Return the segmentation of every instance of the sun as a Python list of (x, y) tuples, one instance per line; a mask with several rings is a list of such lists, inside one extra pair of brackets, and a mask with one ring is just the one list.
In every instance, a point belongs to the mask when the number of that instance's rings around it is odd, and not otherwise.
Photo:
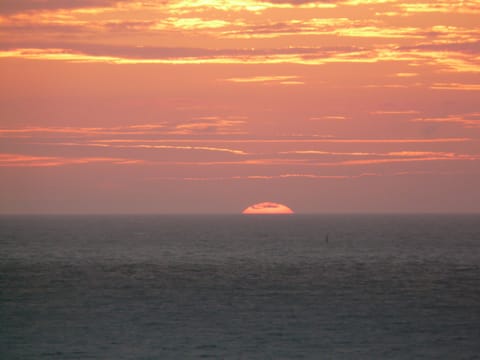
[(271, 202), (261, 202), (263, 203), (258, 203), (250, 206), (243, 210), (242, 214), (292, 214), (295, 212), (287, 206), (279, 203)]

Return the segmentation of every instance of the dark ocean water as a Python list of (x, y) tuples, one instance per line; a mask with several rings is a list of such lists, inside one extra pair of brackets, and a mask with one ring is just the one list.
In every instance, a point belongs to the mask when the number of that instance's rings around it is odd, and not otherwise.
[(74, 216), (0, 217), (0, 359), (319, 359), (480, 359), (480, 216), (413, 215), (409, 216), (303, 216)]

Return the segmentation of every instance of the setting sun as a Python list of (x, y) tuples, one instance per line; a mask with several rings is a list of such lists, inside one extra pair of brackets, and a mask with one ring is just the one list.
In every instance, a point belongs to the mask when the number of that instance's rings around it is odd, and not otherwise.
[(285, 205), (273, 202), (261, 202), (263, 203), (258, 203), (250, 206), (243, 210), (242, 214), (293, 214), (294, 212), (290, 208)]

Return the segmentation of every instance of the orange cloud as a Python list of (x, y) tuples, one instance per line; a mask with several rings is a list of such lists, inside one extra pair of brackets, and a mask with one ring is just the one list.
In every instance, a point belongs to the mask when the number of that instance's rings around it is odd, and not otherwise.
[(183, 135), (204, 134), (206, 133), (218, 135), (233, 134), (243, 134), (245, 133), (241, 128), (245, 122), (245, 117), (230, 117), (222, 118), (215, 116), (209, 117), (198, 117), (188, 121), (178, 124), (170, 124), (166, 122), (159, 124), (137, 124), (124, 126), (108, 127), (38, 127), (6, 128), (0, 129), (0, 136), (6, 136), (20, 134), (25, 134), (25, 136), (52, 134), (79, 135), (87, 136), (102, 135), (126, 135), (171, 134)]
[[(229, 153), (237, 155), (248, 155), (248, 153), (242, 150), (228, 148), (224, 147), (202, 146), (173, 145), (160, 145), (144, 144), (149, 140), (130, 140), (124, 141), (120, 139), (116, 140), (98, 140), (95, 142), (69, 142), (47, 143), (41, 143), (43, 144), (65, 146), (74, 146), (97, 147), (107, 147), (119, 149), (142, 149), (165, 150), (179, 150), (202, 151)], [(130, 144), (134, 142), (139, 144)], [(125, 143), (123, 144), (117, 144), (119, 143)]]
[(172, 180), (177, 181), (181, 180), (186, 181), (219, 181), (242, 180), (264, 180), (287, 179), (291, 178), (306, 179), (345, 179), (362, 176), (367, 176), (365, 175), (354, 176), (336, 175), (324, 175), (306, 174), (296, 173), (294, 174), (266, 175), (252, 175), (240, 176), (218, 177), (185, 177), (181, 178), (175, 177), (168, 177), (154, 178), (161, 180)]
[(236, 83), (264, 83), (295, 84), (303, 84), (305, 82), (297, 80), (300, 78), (297, 76), (254, 76), (250, 77), (241, 77), (221, 79), (224, 81)]
[(320, 120), (335, 120), (333, 121), (342, 120), (346, 120), (347, 118), (346, 116), (340, 115), (324, 115), (324, 116), (317, 117), (319, 116), (314, 117), (310, 117), (309, 120), (315, 121)]
[(176, 0), (169, 3), (168, 2), (169, 10), (174, 13), (182, 14), (194, 12), (207, 12), (213, 9), (226, 12), (247, 12), (260, 13), (270, 9), (291, 9), (296, 7), (301, 8), (335, 8), (336, 6), (335, 2), (313, 1), (282, 1), (244, 0), (231, 0), (227, 1), (221, 0)]
[[(420, 162), (442, 161), (449, 160), (479, 160), (480, 156), (476, 155), (461, 155), (456, 157), (450, 156), (436, 156), (418, 157), (414, 157), (408, 156), (405, 158), (376, 159), (353, 160), (343, 161), (333, 164), (338, 166), (347, 165), (374, 165), (392, 163)], [(332, 164), (324, 163), (320, 165), (332, 165)]]
[(472, 91), (480, 91), (480, 84), (475, 84), (455, 83), (435, 83), (429, 87), (433, 89), (444, 90), (453, 90)]
[(395, 152), (391, 152), (384, 154), (388, 156), (405, 157), (437, 157), (441, 157), (452, 158), (456, 157), (463, 158), (466, 156), (464, 155), (459, 155), (452, 152), (435, 152), (415, 151), (399, 151)]
[(279, 153), (284, 154), (307, 155), (345, 156), (358, 157), (384, 157), (388, 158), (393, 157), (399, 157), (407, 159), (414, 157), (442, 159), (457, 159), (461, 160), (466, 159), (474, 159), (478, 158), (478, 155), (459, 154), (452, 152), (447, 152), (439, 151), (435, 152), (431, 151), (409, 151), (383, 152), (337, 152), (317, 150), (294, 150), (290, 151), (284, 151)]
[(450, 171), (429, 171), (425, 170), (415, 171), (404, 170), (391, 173), (385, 172), (378, 173), (372, 172), (366, 172), (355, 175), (323, 175), (307, 173), (297, 173), (273, 175), (255, 175), (233, 176), (221, 176), (199, 177), (158, 177), (148, 178), (145, 180), (176, 181), (208, 182), (227, 181), (235, 181), (239, 180), (244, 181), (263, 181), (289, 179), (308, 180), (337, 180), (341, 181), (348, 180), (353, 180), (368, 177), (387, 177), (404, 176), (427, 175), (451, 175), (457, 173)]
[(415, 77), (419, 75), (418, 73), (406, 72), (402, 72), (400, 73), (396, 73), (395, 76), (402, 78), (404, 78)]
[[(244, 151), (234, 149), (217, 147), (197, 146), (192, 146), (158, 145), (146, 145), (143, 144), (139, 145), (110, 145), (119, 148), (128, 148), (151, 149), (156, 149), (179, 150), (183, 150), (204, 151), (228, 153), (238, 155), (247, 155), (248, 153)], [(97, 144), (91, 144), (94, 146)], [(108, 146), (107, 144), (102, 146)]]
[(85, 62), (119, 64), (176, 64), (180, 65), (197, 64), (291, 64), (318, 65), (337, 62), (347, 62), (370, 63), (378, 61), (373, 54), (366, 51), (340, 51), (335, 53), (323, 54), (320, 48), (316, 54), (310, 49), (299, 49), (295, 51), (291, 49), (272, 49), (268, 51), (263, 51), (252, 50), (248, 51), (235, 49), (228, 49), (221, 51), (213, 51), (206, 49), (187, 49), (180, 51), (173, 49), (158, 49), (147, 56), (142, 57), (134, 54), (141, 54), (147, 52), (132, 48), (124, 49), (122, 54), (113, 54), (111, 47), (104, 47), (105, 55), (89, 53), (87, 49), (83, 51), (77, 51), (73, 49), (51, 48), (19, 48), (0, 51), (0, 58), (21, 58), (33, 60), (52, 60), (72, 62)]
[[(392, 47), (364, 48), (345, 47), (341, 48), (314, 48), (310, 47), (300, 48), (244, 49), (224, 49), (172, 48), (93, 45), (71, 44), (62, 48), (12, 48), (0, 50), (0, 58), (20, 58), (36, 60), (52, 60), (72, 62), (86, 62), (120, 64), (175, 64), (182, 65), (197, 64), (281, 64), (322, 65), (334, 63), (356, 63), (403, 62), (413, 65), (430, 65), (435, 64), (439, 71), (474, 72), (480, 72), (477, 56), (468, 52), (454, 51), (433, 51), (426, 48), (405, 49)], [(411, 85), (403, 84), (380, 84), (371, 86), (404, 88)], [(298, 84), (303, 81), (287, 79), (283, 84)]]
[(380, 155), (375, 153), (359, 152), (336, 152), (317, 150), (292, 150), (290, 151), (284, 151), (280, 153), (283, 154), (287, 154), (308, 155), (340, 155), (345, 156), (343, 155), (354, 156), (363, 156)]
[(47, 134), (51, 133), (56, 134), (92, 135), (139, 135), (144, 134), (164, 128), (165, 126), (161, 124), (141, 124), (137, 125), (113, 127), (33, 127), (15, 128), (5, 129), (7, 128), (0, 129), (0, 135), (21, 134)]
[(120, 158), (98, 157), (69, 158), (61, 157), (51, 157), (15, 154), (0, 154), (0, 167), (52, 167), (68, 165), (74, 165), (94, 163), (109, 163), (119, 165), (139, 164), (145, 162), (141, 160)]
[(0, 166), (6, 167), (29, 166), (55, 166), (58, 162), (56, 157), (34, 156), (18, 154), (0, 154)]
[(419, 112), (415, 110), (379, 110), (371, 112), (370, 113), (370, 114), (375, 115), (405, 115), (418, 114)]
[(461, 14), (480, 14), (480, 4), (475, 0), (455, 1), (445, 0), (441, 0), (430, 3), (426, 2), (417, 2), (396, 4), (402, 11), (408, 14), (421, 13), (438, 13)]
[(13, 14), (18, 13), (50, 11), (70, 9), (70, 11), (76, 9), (81, 9), (81, 11), (94, 11), (100, 7), (113, 6), (120, 1), (118, 0), (59, 0), (49, 1), (27, 0), (23, 0), (21, 1), (10, 1), (2, 3), (0, 10), (0, 13)]
[[(362, 139), (358, 138), (322, 138), (300, 137), (286, 137), (282, 138), (234, 138), (223, 140), (226, 143), (283, 143), (330, 143), (353, 144), (391, 144), (434, 143), (460, 143), (473, 141), (471, 138), (462, 138), (458, 137), (444, 138), (372, 138), (366, 138)], [(170, 143), (175, 142), (179, 143), (183, 142), (192, 143), (218, 143), (223, 141), (219, 139), (177, 138), (164, 138), (166, 139), (148, 140), (150, 142)], [(100, 139), (95, 142), (100, 143), (138, 142), (145, 140), (133, 139)]]
[(364, 177), (375, 176), (379, 176), (379, 174), (373, 173), (364, 173), (357, 175), (322, 175), (306, 173), (286, 173), (288, 174), (272, 175), (263, 175), (237, 176), (231, 177), (230, 179), (264, 180), (281, 179), (312, 179), (337, 180), (352, 179)]
[(449, 115), (445, 117), (432, 117), (418, 118), (412, 119), (409, 121), (414, 122), (439, 123), (445, 123), (458, 124), (465, 128), (480, 128), (480, 113), (471, 113), (469, 114), (453, 115)]
[[(463, 154), (447, 155), (440, 153), (431, 153), (425, 152), (425, 155), (419, 155), (407, 154), (403, 156), (394, 153), (385, 155), (385, 158), (370, 158), (354, 160), (332, 160), (319, 162), (318, 159), (313, 158), (284, 159), (286, 158), (264, 158), (223, 161), (225, 160), (203, 161), (178, 161), (174, 160), (164, 161), (149, 161), (150, 164), (162, 165), (191, 166), (199, 167), (203, 166), (214, 167), (232, 166), (239, 167), (253, 166), (264, 167), (301, 167), (305, 168), (340, 167), (348, 167), (352, 166), (388, 164), (445, 161), (476, 161), (480, 160), (480, 155), (470, 154)], [(268, 179), (264, 176), (255, 176), (254, 179)], [(284, 175), (283, 178), (295, 176), (289, 175)]]
[(240, 128), (245, 124), (245, 120), (236, 117), (232, 118), (222, 118), (214, 116), (208, 117), (199, 117), (195, 118), (191, 121), (176, 125), (172, 130), (168, 131), (169, 134), (183, 135), (202, 134), (212, 134), (219, 135), (245, 134), (245, 131)]

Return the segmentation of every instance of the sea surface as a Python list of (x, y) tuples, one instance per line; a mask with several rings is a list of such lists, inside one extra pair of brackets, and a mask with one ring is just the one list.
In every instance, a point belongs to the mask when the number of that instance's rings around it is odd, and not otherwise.
[(480, 215), (380, 215), (138, 216), (0, 216), (0, 359), (224, 359), (480, 359)]

